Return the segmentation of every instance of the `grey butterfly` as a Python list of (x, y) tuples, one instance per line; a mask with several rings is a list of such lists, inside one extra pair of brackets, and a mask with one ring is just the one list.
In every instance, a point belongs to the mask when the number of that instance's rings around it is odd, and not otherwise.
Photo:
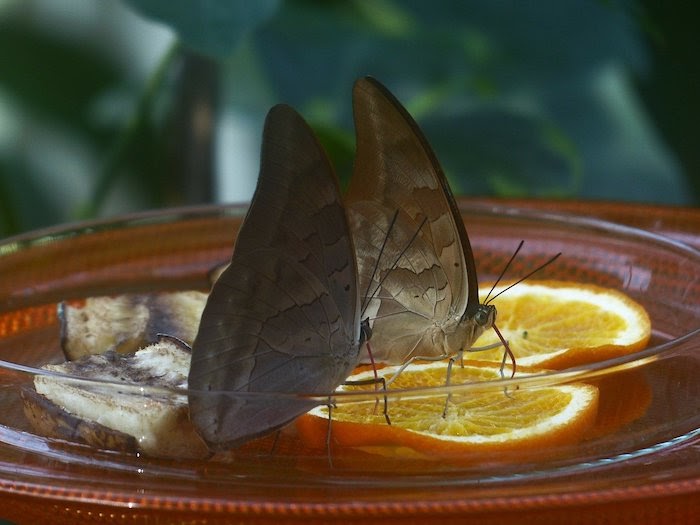
[(360, 342), (359, 301), (356, 263), (347, 220), (333, 168), (309, 127), (292, 108), (279, 104), (269, 111), (264, 128), (259, 179), (251, 205), (237, 237), (231, 262), (216, 282), (207, 301), (193, 346), (189, 383), (190, 419), (212, 450), (228, 448), (281, 427), (318, 403), (295, 394), (323, 394), (331, 392), (347, 377), (358, 361)]
[(359, 285), (363, 318), (368, 315), (372, 331), (371, 356), (364, 350), (361, 359), (392, 364), (404, 364), (415, 358), (445, 358), (469, 349), (481, 333), (493, 325), (496, 315), (494, 305), (480, 304), (474, 258), (468, 236), (448, 183), (430, 146), (412, 117), (385, 87), (371, 77), (356, 81), (353, 92), (353, 105), (357, 144), (352, 179), (345, 199), (358, 258)]

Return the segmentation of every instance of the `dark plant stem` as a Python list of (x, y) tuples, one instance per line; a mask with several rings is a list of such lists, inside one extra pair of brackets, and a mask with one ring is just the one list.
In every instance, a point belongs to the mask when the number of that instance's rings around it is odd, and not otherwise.
[(183, 63), (171, 120), (168, 126), (171, 139), (168, 146), (166, 176), (169, 180), (165, 181), (164, 187), (170, 191), (180, 191), (182, 195), (173, 195), (169, 200), (171, 204), (195, 204), (211, 202), (213, 198), (214, 178), (214, 151), (215, 127), (219, 98), (219, 66), (216, 61), (198, 54), (184, 51), (183, 56)]
[(151, 113), (151, 109), (174, 60), (180, 52), (180, 44), (176, 41), (165, 54), (150, 78), (132, 113), (107, 154), (101, 169), (90, 201), (85, 204), (79, 212), (79, 218), (90, 218), (98, 214), (119, 176), (121, 168), (129, 150)]

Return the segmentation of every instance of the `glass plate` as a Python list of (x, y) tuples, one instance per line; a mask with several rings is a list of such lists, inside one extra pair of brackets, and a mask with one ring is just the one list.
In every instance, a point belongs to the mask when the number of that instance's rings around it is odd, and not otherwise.
[[(521, 275), (560, 251), (563, 255), (537, 278), (576, 280), (621, 289), (644, 305), (652, 318), (653, 338), (647, 350), (626, 357), (522, 380), (503, 380), (495, 387), (481, 384), (451, 385), (451, 391), (469, 394), (488, 388), (522, 389), (574, 382), (593, 382), (620, 406), (607, 404), (601, 412), (628, 411), (633, 415), (623, 425), (587, 438), (575, 446), (553, 446), (537, 456), (483, 458), (479, 463), (446, 458), (436, 461), (371, 453), (329, 459), (327, 451), (308, 450), (291, 432), (277, 442), (260, 440), (238, 452), (202, 460), (155, 458), (98, 449), (36, 434), (23, 413), (20, 392), (32, 384), (40, 365), (62, 361), (56, 302), (115, 293), (207, 288), (210, 268), (228, 259), (245, 208), (235, 206), (174, 210), (56, 228), (9, 239), (0, 244), (0, 481), (0, 517), (19, 523), (72, 523), (81, 520), (98, 523), (224, 523), (234, 519), (253, 522), (304, 522), (361, 519), (365, 522), (420, 521), (428, 517), (463, 523), (524, 523), (528, 519), (575, 520), (579, 523), (616, 522), (650, 523), (693, 516), (700, 501), (700, 381), (700, 252), (663, 236), (596, 219), (495, 205), (466, 205), (462, 201), (463, 216), (470, 235), (481, 281), (494, 280), (521, 239), (526, 243), (509, 275)], [(132, 394), (146, 397), (155, 393), (141, 390)]]

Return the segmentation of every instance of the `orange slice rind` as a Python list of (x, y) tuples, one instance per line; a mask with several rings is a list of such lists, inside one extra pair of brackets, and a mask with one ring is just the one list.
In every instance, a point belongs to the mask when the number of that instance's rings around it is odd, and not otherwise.
[[(651, 324), (648, 314), (642, 306), (620, 291), (589, 284), (555, 281), (533, 281), (518, 284), (492, 301), (498, 310), (496, 324), (511, 348), (518, 365), (539, 367), (551, 369), (562, 369), (618, 357), (643, 349), (648, 343), (651, 333)], [(493, 330), (488, 330), (474, 343), (473, 348), (483, 347), (499, 341)], [(500, 362), (503, 355), (502, 347), (478, 353), (478, 359)], [(490, 295), (496, 295), (508, 285), (500, 285)], [(483, 287), (480, 291), (483, 298), (490, 287)]]
[[(395, 454), (429, 458), (450, 457), (462, 460), (497, 456), (513, 452), (526, 455), (527, 450), (534, 453), (560, 446), (576, 443), (595, 422), (598, 402), (598, 388), (582, 383), (505, 390), (495, 382), (493, 388), (452, 394), (444, 417), (445, 393), (396, 398), (390, 397), (388, 404), (391, 425), (387, 425), (383, 413), (381, 397), (378, 405), (373, 401), (350, 403), (339, 402), (331, 408), (330, 447), (347, 447), (376, 453)], [(388, 390), (440, 386), (446, 382), (447, 363), (415, 363), (403, 370)], [(320, 406), (297, 420), (297, 429), (305, 442), (320, 449), (327, 446), (329, 408)], [(452, 368), (451, 384), (501, 379), (499, 365), (466, 360), (463, 367), (457, 365)], [(375, 387), (343, 385), (338, 391), (370, 390)], [(370, 378), (374, 372), (369, 371), (352, 376), (347, 380), (354, 381)], [(387, 367), (377, 371), (381, 376), (390, 377), (399, 367)], [(528, 375), (533, 372), (517, 372), (516, 377)]]

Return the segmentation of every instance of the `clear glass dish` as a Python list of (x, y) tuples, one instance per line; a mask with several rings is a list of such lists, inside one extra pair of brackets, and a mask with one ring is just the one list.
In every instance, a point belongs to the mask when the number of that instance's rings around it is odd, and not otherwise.
[[(700, 293), (700, 252), (667, 237), (599, 220), (525, 209), (461, 204), (482, 281), (494, 280), (521, 239), (526, 242), (510, 275), (521, 275), (560, 251), (564, 255), (537, 277), (571, 280), (621, 289), (645, 306), (651, 317), (653, 333), (649, 348), (633, 355), (578, 368), (489, 385), (478, 383), (449, 386), (452, 392), (535, 388), (544, 384), (594, 382), (626, 405), (605, 410), (640, 410), (622, 427), (593, 436), (574, 446), (554, 447), (538, 457), (494, 458), (476, 463), (445, 459), (430, 461), (368, 454), (329, 462), (327, 452), (308, 449), (291, 433), (277, 443), (263, 440), (234, 453), (202, 460), (154, 458), (110, 451), (36, 435), (23, 413), (20, 391), (33, 383), (41, 365), (62, 361), (55, 307), (59, 300), (136, 291), (207, 289), (209, 269), (228, 259), (245, 208), (233, 206), (175, 210), (57, 228), (6, 240), (0, 248), (0, 462), (0, 517), (22, 522), (72, 523), (81, 517), (104, 523), (195, 520), (199, 523), (222, 523), (234, 516), (246, 521), (301, 521), (361, 518), (366, 522), (416, 521), (428, 516), (467, 523), (487, 516), (501, 523), (522, 520), (523, 512), (552, 519), (581, 508), (581, 524), (624, 515), (648, 523), (667, 512), (691, 512), (700, 492)], [(134, 397), (163, 394), (134, 388)], [(337, 402), (357, 402), (348, 395)]]

